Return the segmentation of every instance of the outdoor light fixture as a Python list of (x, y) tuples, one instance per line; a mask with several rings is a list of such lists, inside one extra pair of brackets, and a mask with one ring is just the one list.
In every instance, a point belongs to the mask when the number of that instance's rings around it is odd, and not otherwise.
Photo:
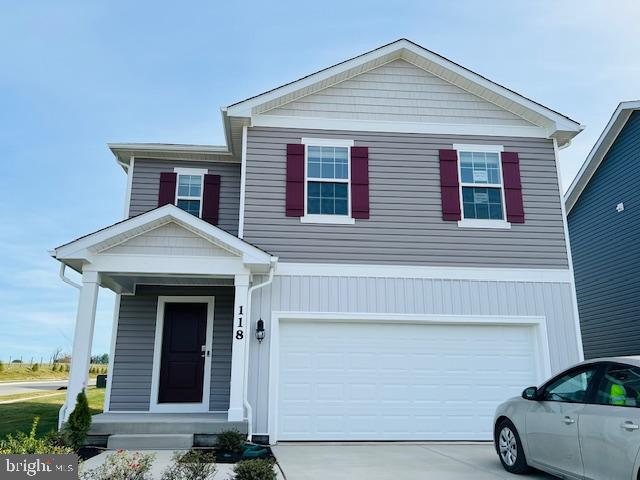
[(255, 335), (257, 340), (260, 343), (264, 340), (265, 336), (264, 321), (260, 318), (257, 322)]

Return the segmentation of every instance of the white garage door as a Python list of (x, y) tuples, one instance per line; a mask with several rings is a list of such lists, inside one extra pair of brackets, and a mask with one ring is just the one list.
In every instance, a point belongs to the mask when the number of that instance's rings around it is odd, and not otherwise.
[(286, 440), (490, 440), (495, 407), (510, 396), (519, 395), (524, 387), (536, 384), (539, 378), (534, 326), (456, 325), (281, 321), (278, 396), (278, 439)]

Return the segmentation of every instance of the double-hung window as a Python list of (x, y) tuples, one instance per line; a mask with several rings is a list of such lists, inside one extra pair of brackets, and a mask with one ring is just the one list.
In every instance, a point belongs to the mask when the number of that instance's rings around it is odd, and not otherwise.
[(300, 221), (307, 223), (355, 223), (351, 217), (350, 186), (350, 148), (354, 141), (319, 139), (302, 139), (305, 146), (305, 214)]
[(177, 174), (176, 197), (176, 206), (198, 217), (201, 217), (202, 211), (202, 200), (204, 175), (207, 173), (207, 169), (174, 168), (174, 172)]
[(500, 154), (502, 146), (464, 145), (454, 145), (454, 149), (458, 151), (458, 158), (460, 185), (460, 194), (462, 210), (462, 219), (458, 224), (463, 227), (502, 228), (509, 228), (510, 224), (505, 219), (505, 203), (502, 170)]

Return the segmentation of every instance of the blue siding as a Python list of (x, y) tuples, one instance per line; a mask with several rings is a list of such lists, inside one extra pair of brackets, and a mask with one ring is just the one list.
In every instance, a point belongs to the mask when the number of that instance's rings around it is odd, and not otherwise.
[[(577, 295), (584, 347), (585, 357), (592, 358), (600, 356), (640, 354), (640, 111), (636, 111), (631, 116), (568, 216), (568, 221), (576, 282)], [(624, 203), (625, 211), (618, 213), (615, 206), (620, 202)]]

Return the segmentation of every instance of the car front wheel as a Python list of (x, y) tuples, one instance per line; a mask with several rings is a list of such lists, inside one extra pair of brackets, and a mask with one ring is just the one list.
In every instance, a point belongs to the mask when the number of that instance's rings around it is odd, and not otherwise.
[(496, 428), (496, 435), (495, 442), (498, 455), (503, 466), (508, 472), (516, 474), (526, 473), (530, 470), (527, 464), (520, 438), (516, 429), (512, 422), (507, 419), (503, 419)]

